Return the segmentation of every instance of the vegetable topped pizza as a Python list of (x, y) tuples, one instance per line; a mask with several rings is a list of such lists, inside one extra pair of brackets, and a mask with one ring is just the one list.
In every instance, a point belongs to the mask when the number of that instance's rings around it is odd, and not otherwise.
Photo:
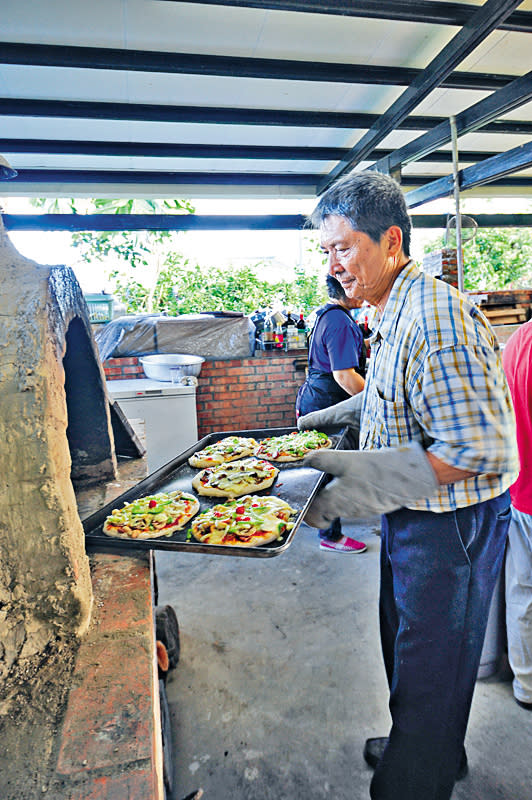
[(270, 487), (279, 473), (279, 469), (274, 466), (267, 461), (254, 458), (247, 458), (204, 469), (195, 476), (192, 481), (192, 486), (200, 495), (230, 497), (235, 497), (253, 492), (257, 492)]
[(193, 516), (199, 511), (200, 503), (194, 495), (181, 491), (176, 490), (142, 497), (130, 503), (126, 502), (122, 509), (113, 509), (112, 514), (107, 517), (103, 526), (103, 532), (110, 536), (128, 539), (148, 539), (163, 536), (169, 536), (176, 531), (184, 528)]
[(271, 496), (257, 496), (247, 495), (215, 506), (197, 516), (191, 524), (191, 533), (199, 541), (209, 544), (218, 544), (249, 547), (263, 545), (282, 538), (283, 534), (292, 529), (294, 524), (289, 519), (296, 513), (289, 504), (279, 498)]
[(303, 431), (294, 431), (288, 434), (265, 438), (259, 444), (255, 451), (255, 456), (266, 459), (281, 462), (297, 461), (303, 459), (306, 454), (319, 449), (329, 448), (333, 445), (331, 439), (324, 433), (314, 430), (307, 430)]
[(253, 438), (236, 436), (228, 436), (217, 441), (194, 453), (189, 459), (189, 464), (193, 467), (204, 468), (217, 465), (252, 455), (259, 443)]

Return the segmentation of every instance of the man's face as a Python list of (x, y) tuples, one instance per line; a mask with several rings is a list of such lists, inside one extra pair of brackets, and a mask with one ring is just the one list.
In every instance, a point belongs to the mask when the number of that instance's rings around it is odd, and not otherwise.
[(388, 293), (395, 274), (395, 259), (390, 254), (390, 242), (386, 232), (376, 244), (367, 234), (354, 230), (347, 219), (338, 215), (328, 215), (322, 222), (320, 229), (322, 251), (328, 255), (328, 270), (341, 284), (348, 298), (364, 300), (375, 306)]

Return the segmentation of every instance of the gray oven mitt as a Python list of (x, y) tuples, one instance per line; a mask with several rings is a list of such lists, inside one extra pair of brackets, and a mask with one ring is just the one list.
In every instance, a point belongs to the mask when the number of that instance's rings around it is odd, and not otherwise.
[(305, 466), (310, 466), (335, 477), (318, 493), (306, 514), (304, 521), (310, 526), (323, 529), (328, 527), (335, 518), (342, 517), (348, 519), (363, 518), (378, 514), (388, 513), (404, 506), (408, 506), (432, 495), (439, 487), (439, 483), (420, 443), (413, 442), (403, 447), (364, 451), (352, 450), (339, 451), (324, 450), (309, 454), (304, 460)]
[(364, 393), (363, 391), (339, 403), (321, 410), (311, 412), (300, 417), (297, 421), (298, 430), (318, 429), (329, 426), (344, 426), (358, 434), (360, 429), (360, 419)]

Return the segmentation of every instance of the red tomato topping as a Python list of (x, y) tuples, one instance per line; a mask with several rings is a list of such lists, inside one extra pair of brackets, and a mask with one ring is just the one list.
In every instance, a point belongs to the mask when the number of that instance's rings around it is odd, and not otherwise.
[(239, 505), (241, 506), (237, 506), (235, 510), (236, 512), (236, 513), (240, 514), (244, 513), (245, 509), (245, 506), (243, 505)]
[(155, 500), (151, 499), (149, 502), (149, 508), (153, 508), (156, 507), (157, 504)]

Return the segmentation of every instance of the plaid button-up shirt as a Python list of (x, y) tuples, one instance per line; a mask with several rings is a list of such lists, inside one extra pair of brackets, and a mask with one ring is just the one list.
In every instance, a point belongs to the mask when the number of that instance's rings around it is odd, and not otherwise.
[(361, 420), (360, 449), (395, 447), (415, 440), (448, 465), (477, 474), (473, 477), (440, 487), (434, 495), (410, 507), (419, 510), (442, 512), (478, 503), (497, 496), (510, 486), (516, 478), (519, 468), (512, 403), (503, 370), (497, 339), (486, 318), (465, 296), (447, 284), (425, 275), (411, 261), (396, 279), (382, 316), (371, 338), (371, 355), (366, 382), (365, 397)]

